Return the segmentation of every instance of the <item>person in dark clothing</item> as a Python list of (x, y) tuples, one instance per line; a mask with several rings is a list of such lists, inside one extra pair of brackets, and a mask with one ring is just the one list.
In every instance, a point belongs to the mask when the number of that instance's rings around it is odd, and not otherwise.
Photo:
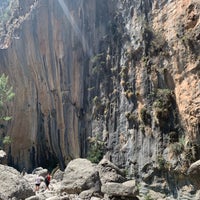
[(49, 186), (51, 178), (50, 175), (50, 173), (48, 173), (45, 178), (46, 189), (50, 190), (49, 189)]
[(21, 174), (22, 174), (23, 177), (26, 173), (26, 171), (24, 167)]

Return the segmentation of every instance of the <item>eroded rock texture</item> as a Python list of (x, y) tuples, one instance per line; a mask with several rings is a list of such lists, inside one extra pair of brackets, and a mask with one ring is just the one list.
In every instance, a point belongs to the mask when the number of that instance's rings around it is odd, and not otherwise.
[(9, 126), (9, 133), (13, 140), (9, 152), (9, 162), (19, 167), (24, 166), (31, 169), (39, 165), (47, 166), (59, 163), (62, 169), (73, 158), (87, 155), (88, 141), (104, 153), (106, 157), (119, 167), (127, 170), (129, 176), (149, 184), (163, 182), (157, 185), (161, 193), (169, 193), (174, 190), (172, 194), (176, 199), (178, 192), (174, 188), (186, 185), (187, 179), (186, 173), (190, 164), (199, 159), (200, 93), (199, 73), (200, 21), (199, 17), (200, 5), (198, 0), (163, 1), (91, 0), (62, 1), (48, 0), (29, 1), (29, 6), (20, 1), (20, 8), (32, 7), (15, 33), (19, 39), (8, 37), (0, 54), (0, 69), (9, 75), (11, 83), (14, 87), (16, 94), (12, 107), (9, 107), (9, 112), (13, 113), (13, 119)]
[[(86, 106), (86, 86), (88, 75), (89, 60), (95, 50), (99, 48), (99, 42), (105, 34), (105, 26), (101, 23), (109, 19), (110, 14), (108, 10), (107, 2), (103, 1), (101, 4), (96, 1), (89, 1), (85, 3), (82, 1), (65, 1), (64, 5), (55, 0), (46, 1), (30, 1), (35, 7), (14, 34), (18, 34), (16, 39), (11, 38), (5, 39), (3, 48), (0, 53), (1, 61), (1, 71), (9, 75), (10, 81), (14, 88), (16, 96), (12, 109), (13, 120), (10, 126), (9, 131), (13, 141), (10, 150), (10, 162), (17, 166), (25, 166), (29, 169), (39, 165), (51, 165), (59, 162), (63, 168), (66, 163), (73, 158), (78, 157), (85, 153), (85, 141), (87, 125), (84, 118)], [(30, 8), (20, 0), (19, 11)]]

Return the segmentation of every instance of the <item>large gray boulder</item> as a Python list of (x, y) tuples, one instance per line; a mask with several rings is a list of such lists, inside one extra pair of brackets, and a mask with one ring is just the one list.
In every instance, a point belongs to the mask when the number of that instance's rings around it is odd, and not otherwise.
[(126, 181), (126, 177), (125, 179), (124, 174), (122, 170), (121, 170), (115, 165), (107, 159), (106, 160), (105, 158), (101, 160), (98, 165), (98, 169), (102, 185), (103, 184), (109, 182), (114, 182), (121, 183)]
[(28, 181), (22, 177), (18, 171), (11, 167), (3, 165), (0, 165), (0, 199), (3, 200), (7, 200), (10, 198), (20, 199), (24, 199), (33, 195), (34, 193)]
[(39, 168), (34, 169), (32, 173), (33, 174), (40, 175), (38, 176), (45, 177), (47, 175), (48, 171), (47, 169), (43, 169), (42, 167), (37, 167)]
[(192, 164), (191, 165), (188, 170), (188, 175), (193, 184), (196, 189), (200, 189), (200, 160), (197, 161)]
[(6, 163), (6, 152), (2, 150), (0, 150), (0, 164), (2, 164)]
[(100, 179), (102, 184), (101, 189), (101, 191), (104, 195), (112, 197), (115, 197), (119, 199), (137, 199), (137, 197), (136, 197), (139, 193), (138, 188), (134, 180), (126, 181), (126, 179), (123, 171), (118, 168), (118, 167), (108, 160), (104, 158), (105, 159), (102, 159), (98, 165), (99, 175), (100, 173)]
[(135, 181), (127, 181), (129, 182), (120, 183), (108, 182), (103, 185), (102, 185), (101, 189), (102, 193), (106, 194), (110, 196), (127, 197), (136, 197), (139, 193), (137, 186), (135, 185)]
[(99, 174), (97, 170), (96, 164), (92, 164), (89, 160), (80, 158), (78, 159), (72, 160), (68, 165), (65, 170), (62, 183), (61, 192), (65, 192), (69, 194), (80, 194), (82, 191), (87, 190), (91, 190), (95, 192), (101, 191), (100, 190), (101, 185), (100, 181)]
[(63, 179), (64, 172), (59, 169), (57, 169), (53, 175), (53, 177), (52, 178), (58, 181), (62, 181)]
[(0, 158), (4, 158), (6, 156), (6, 152), (2, 150), (0, 150)]

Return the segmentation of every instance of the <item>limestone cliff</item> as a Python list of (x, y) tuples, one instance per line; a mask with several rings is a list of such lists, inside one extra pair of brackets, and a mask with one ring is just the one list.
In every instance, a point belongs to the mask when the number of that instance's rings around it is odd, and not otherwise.
[[(13, 141), (9, 150), (9, 163), (19, 167), (26, 166), (29, 170), (39, 165), (46, 167), (59, 163), (62, 169), (72, 158), (87, 156), (95, 145), (114, 163), (127, 170), (127, 175), (159, 189), (162, 194), (170, 193), (175, 199), (180, 193), (175, 188), (185, 186), (188, 179), (186, 172), (191, 163), (200, 159), (200, 144), (199, 140), (200, 120), (200, 85), (199, 78), (200, 58), (199, 54), (200, 40), (200, 4), (198, 0), (160, 1), (143, 0), (139, 1), (121, 0), (78, 0), (74, 1), (66, 0), (29, 0), (27, 5), (19, 0), (19, 24), (15, 27), (11, 21), (7, 26), (12, 28), (1, 41), (0, 60), (0, 71), (9, 75), (11, 83), (14, 87), (16, 95), (13, 105), (8, 109), (14, 115), (8, 131)], [(17, 35), (17, 40), (13, 35)]]
[[(16, 97), (13, 103), (12, 112), (13, 119), (9, 129), (9, 133), (13, 141), (9, 151), (9, 163), (19, 167), (25, 166), (28, 170), (40, 165), (45, 166), (60, 164), (62, 168), (73, 158), (85, 155), (86, 129), (86, 123), (83, 116), (87, 105), (85, 98), (86, 82), (87, 82), (89, 61), (92, 52), (99, 48), (99, 42), (105, 34), (105, 25), (101, 25), (101, 21), (109, 20), (108, 6), (105, 0), (101, 4), (95, 1), (89, 1), (86, 4), (82, 1), (66, 1), (64, 6), (57, 1), (51, 0), (39, 1), (31, 0), (24, 4), (24, 1), (19, 1), (18, 12), (15, 17), (20, 26), (9, 22), (6, 25), (10, 31), (6, 31), (6, 36), (2, 41), (2, 49), (0, 53), (1, 61), (0, 65), (1, 71), (9, 75), (11, 83), (14, 87)], [(8, 27), (13, 27), (12, 31)], [(17, 40), (15, 37), (17, 33)]]

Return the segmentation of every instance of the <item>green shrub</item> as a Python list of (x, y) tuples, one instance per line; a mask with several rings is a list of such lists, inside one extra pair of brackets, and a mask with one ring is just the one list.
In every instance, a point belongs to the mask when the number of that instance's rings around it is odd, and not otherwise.
[(6, 130), (4, 129), (6, 126), (6, 122), (10, 120), (13, 117), (9, 116), (6, 116), (8, 104), (9, 100), (10, 101), (14, 98), (15, 94), (13, 91), (13, 87), (8, 85), (8, 76), (7, 76), (4, 74), (3, 73), (0, 77), (0, 125), (1, 129), (0, 138), (0, 146), (3, 147), (11, 143), (11, 138), (8, 136), (6, 136)]
[(150, 194), (146, 194), (146, 197), (145, 195), (144, 200), (154, 200), (151, 196)]
[(170, 108), (172, 108), (172, 103), (173, 101), (172, 94), (171, 90), (167, 89), (158, 89), (156, 94), (155, 97), (156, 98), (154, 102), (153, 103), (153, 107), (157, 123), (160, 124), (162, 123), (160, 122), (165, 122), (168, 118), (170, 114)]
[(93, 163), (99, 163), (99, 161), (103, 158), (104, 152), (104, 143), (99, 141), (96, 141), (92, 144), (91, 144), (88, 154), (87, 159), (91, 161)]
[(140, 113), (141, 119), (144, 124), (146, 124), (146, 125), (151, 123), (151, 116), (146, 107), (143, 107), (140, 111)]
[(5, 136), (3, 139), (3, 145), (7, 145), (11, 144), (11, 140), (10, 136)]
[(172, 144), (171, 143), (170, 148), (173, 153), (173, 154), (178, 156), (179, 155), (184, 151), (184, 147), (183, 144), (179, 143), (180, 142), (176, 142)]
[(134, 113), (130, 112), (126, 112), (125, 115), (128, 121), (137, 121), (137, 118)]
[(158, 165), (158, 169), (163, 170), (168, 170), (170, 167), (170, 163), (164, 159), (165, 158), (161, 155), (158, 155), (158, 156), (156, 161)]
[(121, 77), (121, 79), (126, 80), (128, 76), (128, 67), (127, 66), (123, 66), (121, 69), (120, 73), (119, 73)]
[(133, 99), (131, 98), (135, 95), (134, 94), (129, 88), (126, 92), (125, 90), (125, 95), (127, 99)]

